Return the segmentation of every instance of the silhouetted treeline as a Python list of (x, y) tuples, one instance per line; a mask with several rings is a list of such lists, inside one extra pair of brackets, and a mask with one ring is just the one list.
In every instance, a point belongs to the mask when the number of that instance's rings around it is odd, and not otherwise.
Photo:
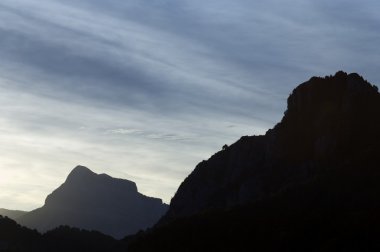
[(20, 226), (14, 221), (8, 218), (0, 217), (0, 251), (5, 252), (17, 251), (22, 252), (26, 251), (35, 252), (61, 252), (76, 251), (81, 252), (92, 251), (96, 252), (119, 251), (124, 251), (123, 247), (123, 243), (101, 233), (94, 231), (87, 231), (69, 227), (63, 226), (57, 228), (44, 234), (41, 234), (36, 231)]

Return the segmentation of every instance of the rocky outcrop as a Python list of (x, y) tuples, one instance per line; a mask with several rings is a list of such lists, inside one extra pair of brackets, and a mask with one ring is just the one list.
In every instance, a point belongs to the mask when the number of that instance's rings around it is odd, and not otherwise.
[(148, 197), (139, 193), (134, 182), (122, 179), (113, 178), (105, 174), (97, 174), (85, 167), (81, 166), (77, 166), (69, 175), (64, 183), (47, 197), (44, 206), (28, 213), (17, 219), (19, 223), (28, 227), (44, 232), (61, 225), (66, 225), (91, 230), (96, 230), (112, 236), (116, 238), (120, 238), (151, 226), (164, 214), (167, 209), (167, 205), (162, 203), (161, 199)]
[(162, 218), (159, 224), (167, 223), (175, 219), (217, 209), (227, 209), (234, 206), (250, 203), (273, 196), (297, 185), (310, 183), (338, 170), (350, 172), (352, 176), (374, 169), (378, 169), (380, 154), (380, 95), (377, 88), (366, 81), (356, 73), (348, 74), (341, 71), (332, 76), (328, 76), (324, 78), (314, 77), (297, 87), (288, 98), (288, 108), (281, 122), (263, 136), (247, 136), (243, 137), (235, 143), (212, 156), (209, 160), (201, 162), (189, 176), (183, 181), (171, 202), (168, 213)]

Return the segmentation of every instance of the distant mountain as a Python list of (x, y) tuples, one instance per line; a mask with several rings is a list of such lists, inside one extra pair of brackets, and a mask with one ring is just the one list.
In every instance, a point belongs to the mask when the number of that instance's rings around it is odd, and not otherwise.
[(0, 215), (8, 217), (14, 220), (15, 220), (20, 217), (27, 213), (26, 211), (12, 210), (11, 210), (0, 208)]
[(69, 175), (64, 183), (46, 198), (45, 205), (24, 215), (17, 219), (18, 223), (31, 228), (35, 228), (42, 232), (49, 230), (61, 225), (66, 225), (91, 230), (96, 230), (112, 236), (116, 238), (121, 238), (128, 234), (132, 234), (140, 230), (146, 229), (156, 223), (159, 218), (167, 211), (167, 205), (162, 203), (161, 199), (148, 197), (139, 193), (135, 183), (127, 180), (113, 178), (105, 174), (97, 174), (85, 167), (81, 166), (77, 166)]
[(288, 98), (288, 108), (281, 122), (262, 136), (245, 136), (229, 147), (225, 147), (206, 161), (201, 162), (180, 186), (172, 200), (168, 211), (153, 231), (128, 238), (130, 245), (130, 251), (148, 251), (155, 250), (178, 251), (356, 251), (378, 251), (380, 247), (378, 240), (380, 220), (378, 216), (380, 209), (380, 95), (377, 87), (370, 84), (357, 74), (338, 73), (324, 78), (314, 77), (297, 87)]

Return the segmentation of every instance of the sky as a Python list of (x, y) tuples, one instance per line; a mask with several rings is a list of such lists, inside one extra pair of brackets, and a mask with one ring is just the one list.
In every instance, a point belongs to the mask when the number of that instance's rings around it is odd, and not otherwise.
[(376, 0), (295, 0), (288, 2), (281, 0), (76, 0), (0, 0), (0, 208), (30, 210), (42, 206), (47, 195), (64, 182), (67, 175), (76, 165), (83, 165), (98, 173), (104, 173), (136, 182), (140, 193), (161, 198), (168, 203), (178, 187), (200, 161), (206, 160), (226, 144), (232, 144), (242, 136), (263, 134), (280, 120), (286, 108), (286, 99), (296, 86), (314, 76), (327, 76), (341, 70), (358, 73), (373, 84), (380, 85), (380, 15), (380, 2)]

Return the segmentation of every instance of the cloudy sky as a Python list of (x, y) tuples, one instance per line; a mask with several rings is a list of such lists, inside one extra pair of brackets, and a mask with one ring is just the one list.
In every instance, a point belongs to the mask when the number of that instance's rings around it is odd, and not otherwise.
[(243, 135), (262, 134), (280, 120), (286, 107), (286, 98), (296, 86), (314, 76), (332, 75), (337, 71), (358, 72), (373, 84), (380, 84), (380, 15), (380, 2), (376, 0), (295, 0), (288, 2), (280, 0), (73, 0), (0, 0), (0, 208), (31, 210), (42, 205), (47, 194), (62, 183), (69, 172), (78, 164), (85, 165), (94, 171), (135, 181), (141, 193), (162, 198), (168, 203), (179, 184), (194, 168), (196, 164), (221, 149), (223, 143), (231, 144)]

